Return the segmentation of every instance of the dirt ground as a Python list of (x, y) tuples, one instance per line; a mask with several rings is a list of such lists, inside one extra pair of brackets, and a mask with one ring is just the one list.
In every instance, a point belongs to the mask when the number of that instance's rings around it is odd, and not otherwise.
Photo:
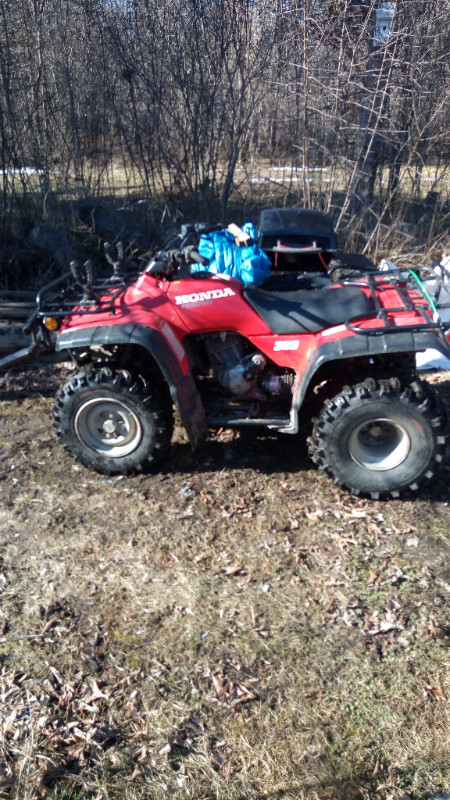
[[(290, 437), (243, 437), (229, 431), (217, 431), (201, 452), (193, 454), (183, 431), (177, 426), (170, 455), (156, 473), (109, 479), (88, 471), (63, 451), (52, 435), (51, 410), (55, 391), (65, 374), (61, 366), (11, 371), (0, 381), (0, 798), (94, 800), (182, 797), (226, 800), (424, 798), (450, 790), (449, 726), (450, 457), (433, 483), (402, 499), (381, 502), (355, 498), (338, 489), (311, 465), (301, 440)], [(450, 408), (450, 385), (444, 373), (429, 374)]]

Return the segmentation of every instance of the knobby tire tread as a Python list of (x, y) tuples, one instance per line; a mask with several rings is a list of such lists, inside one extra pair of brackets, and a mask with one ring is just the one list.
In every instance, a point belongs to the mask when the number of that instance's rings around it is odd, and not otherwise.
[[(159, 462), (169, 447), (174, 425), (172, 403), (169, 395), (159, 386), (153, 387), (141, 374), (135, 374), (129, 370), (116, 367), (103, 366), (97, 369), (91, 367), (82, 370), (70, 379), (59, 391), (56, 397), (53, 412), (53, 425), (55, 434), (65, 450), (76, 457), (89, 468), (108, 474), (128, 474), (134, 471), (139, 471), (150, 465), (154, 465)], [(111, 389), (120, 396), (130, 396), (152, 416), (154, 427), (154, 440), (152, 444), (152, 451), (145, 454), (130, 467), (116, 459), (107, 460), (100, 466), (97, 458), (88, 454), (84, 457), (78, 452), (79, 447), (74, 445), (73, 439), (75, 434), (68, 431), (67, 407), (71, 404), (76, 393), (91, 389), (95, 391), (100, 388)], [(126, 458), (127, 463), (132, 459)]]
[[(369, 495), (374, 499), (381, 497), (398, 497), (402, 491), (409, 490), (416, 491), (421, 483), (431, 480), (434, 475), (434, 465), (438, 466), (443, 460), (447, 441), (446, 432), (446, 412), (442, 401), (427, 383), (414, 377), (404, 384), (396, 377), (378, 379), (370, 377), (352, 386), (346, 386), (333, 398), (326, 400), (321, 414), (313, 420), (313, 431), (308, 440), (310, 458), (319, 469), (333, 479), (334, 484), (346, 488), (355, 495), (364, 494)], [(434, 449), (428, 465), (422, 471), (419, 482), (413, 481), (407, 485), (388, 490), (369, 491), (350, 484), (339, 475), (337, 469), (330, 463), (327, 454), (327, 441), (331, 426), (341, 417), (342, 409), (352, 406), (364, 400), (379, 399), (383, 398), (398, 399), (405, 410), (412, 409), (419, 413), (434, 432)]]

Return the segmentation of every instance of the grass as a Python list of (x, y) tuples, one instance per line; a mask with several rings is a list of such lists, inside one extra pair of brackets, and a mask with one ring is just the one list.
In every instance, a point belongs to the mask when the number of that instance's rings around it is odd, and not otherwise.
[[(1, 732), (0, 797), (17, 800), (135, 800), (177, 797), (198, 800), (345, 800), (411, 797), (420, 800), (449, 790), (449, 664), (450, 518), (447, 471), (417, 496), (386, 502), (359, 500), (343, 493), (311, 467), (298, 440), (240, 437), (225, 431), (216, 434), (201, 453), (193, 456), (180, 429), (176, 430), (172, 453), (158, 473), (121, 479), (105, 479), (74, 463), (55, 442), (50, 429), (51, 395), (61, 379), (60, 368), (10, 373), (2, 383), (1, 564), (0, 666)], [(442, 395), (448, 398), (448, 384), (439, 376)]]

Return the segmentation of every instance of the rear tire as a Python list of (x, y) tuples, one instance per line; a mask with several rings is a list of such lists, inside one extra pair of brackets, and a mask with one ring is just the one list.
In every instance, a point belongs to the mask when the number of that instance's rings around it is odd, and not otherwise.
[(370, 378), (352, 387), (346, 387), (331, 400), (327, 400), (320, 415), (314, 422), (312, 437), (308, 440), (310, 458), (324, 471), (333, 477), (336, 484), (346, 487), (353, 493), (370, 495), (374, 499), (388, 495), (395, 497), (407, 489), (416, 490), (421, 483), (431, 478), (442, 460), (445, 449), (446, 416), (443, 404), (427, 383), (414, 379), (403, 386), (397, 378), (375, 380)]
[(107, 474), (128, 474), (157, 463), (168, 449), (173, 430), (173, 418), (172, 405), (169, 394), (156, 387), (151, 387), (142, 376), (130, 374), (127, 370), (105, 367), (77, 373), (59, 392), (55, 401), (53, 416), (56, 436), (65, 448), (90, 469)]

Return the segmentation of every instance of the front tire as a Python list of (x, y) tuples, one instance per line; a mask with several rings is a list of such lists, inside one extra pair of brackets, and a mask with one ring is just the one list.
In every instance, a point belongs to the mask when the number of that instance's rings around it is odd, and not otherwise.
[(55, 400), (53, 416), (56, 436), (65, 448), (90, 469), (106, 474), (129, 474), (155, 464), (161, 459), (169, 445), (173, 430), (172, 404), (169, 395), (158, 388), (151, 387), (142, 376), (130, 374), (127, 370), (104, 367), (90, 371), (81, 371), (62, 387)]
[(446, 415), (441, 401), (426, 383), (415, 379), (403, 386), (396, 377), (385, 380), (369, 379), (352, 387), (346, 387), (331, 400), (327, 400), (321, 414), (314, 422), (312, 437), (308, 440), (310, 457), (321, 469), (334, 478), (334, 482), (349, 489), (354, 494), (366, 494), (375, 499), (385, 495), (396, 497), (406, 489), (416, 490), (422, 482), (431, 478), (442, 460), (445, 449)]

